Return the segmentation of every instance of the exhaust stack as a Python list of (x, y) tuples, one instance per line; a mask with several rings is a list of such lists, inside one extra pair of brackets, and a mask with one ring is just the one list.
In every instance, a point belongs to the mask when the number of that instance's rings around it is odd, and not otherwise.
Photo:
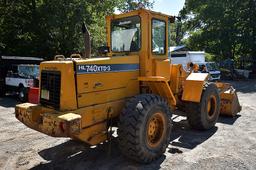
[(90, 33), (85, 23), (83, 23), (82, 27), (82, 31), (84, 34), (84, 41), (85, 49), (84, 54), (85, 58), (91, 58), (91, 44)]

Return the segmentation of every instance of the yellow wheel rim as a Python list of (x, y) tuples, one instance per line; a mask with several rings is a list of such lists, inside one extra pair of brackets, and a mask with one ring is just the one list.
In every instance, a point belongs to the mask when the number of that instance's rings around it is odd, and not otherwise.
[(158, 112), (154, 114), (153, 114), (149, 120), (147, 128), (147, 142), (150, 147), (156, 147), (160, 144), (163, 139), (164, 135), (164, 132), (166, 128), (165, 118), (163, 114)]
[(217, 105), (217, 100), (215, 96), (213, 95), (212, 94), (208, 100), (207, 105), (207, 111), (209, 119), (213, 118), (215, 114)]

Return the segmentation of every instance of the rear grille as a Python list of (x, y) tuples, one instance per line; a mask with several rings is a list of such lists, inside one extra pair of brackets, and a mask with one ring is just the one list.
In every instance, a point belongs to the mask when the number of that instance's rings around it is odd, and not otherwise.
[[(43, 105), (49, 106), (55, 108), (55, 109), (59, 109), (60, 107), (60, 97), (61, 79), (61, 75), (60, 71), (42, 71), (41, 74), (41, 88), (40, 103)], [(47, 92), (48, 96), (47, 98), (42, 96), (42, 91)]]

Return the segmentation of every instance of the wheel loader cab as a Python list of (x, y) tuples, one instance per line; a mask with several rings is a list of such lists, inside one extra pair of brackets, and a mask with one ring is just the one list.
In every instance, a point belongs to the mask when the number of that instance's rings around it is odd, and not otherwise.
[(109, 56), (115, 57), (122, 56), (130, 56), (135, 55), (139, 58), (140, 70), (140, 76), (163, 76), (170, 80), (170, 63), (168, 59), (168, 30), (170, 22), (174, 22), (174, 17), (168, 16), (163, 14), (150, 11), (148, 10), (143, 9), (135, 11), (119, 15), (109, 16), (106, 18), (107, 22), (107, 44), (110, 48), (110, 52)]

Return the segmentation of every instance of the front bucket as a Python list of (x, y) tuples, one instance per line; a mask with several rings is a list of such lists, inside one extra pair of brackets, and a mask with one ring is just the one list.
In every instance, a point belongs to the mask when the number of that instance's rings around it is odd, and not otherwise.
[(220, 113), (221, 115), (230, 116), (234, 117), (235, 116), (240, 112), (242, 108), (239, 102), (237, 94), (235, 89), (234, 89), (231, 85), (229, 89), (225, 91), (220, 94), (221, 102), (221, 108)]

